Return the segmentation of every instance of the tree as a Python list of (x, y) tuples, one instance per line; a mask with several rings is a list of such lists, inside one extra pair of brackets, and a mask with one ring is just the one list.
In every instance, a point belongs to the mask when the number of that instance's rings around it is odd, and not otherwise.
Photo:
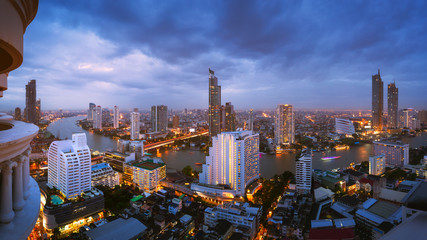
[(192, 167), (189, 165), (185, 166), (182, 170), (182, 173), (188, 176), (192, 177)]

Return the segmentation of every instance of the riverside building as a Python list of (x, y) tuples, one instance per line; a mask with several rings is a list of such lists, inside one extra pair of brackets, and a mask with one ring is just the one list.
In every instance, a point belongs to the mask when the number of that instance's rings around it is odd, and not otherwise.
[(296, 190), (300, 193), (305, 194), (310, 193), (311, 189), (312, 177), (312, 153), (311, 149), (307, 148), (303, 149), (301, 155), (299, 159), (296, 163)]
[(202, 194), (232, 198), (236, 196), (243, 196), (245, 193), (245, 189), (250, 183), (259, 178), (259, 134), (254, 134), (250, 131), (237, 131), (235, 132), (224, 132), (212, 138), (212, 147), (209, 148), (209, 156), (206, 157), (206, 164), (203, 165), (203, 169), (199, 176), (199, 184), (192, 184), (192, 190)]
[(401, 142), (393, 142), (377, 141), (372, 143), (374, 143), (374, 155), (378, 155), (383, 154), (385, 155), (385, 165), (398, 166), (398, 167), (403, 166), (409, 164), (409, 144), (405, 144)]
[(91, 189), (91, 156), (89, 147), (88, 147), (85, 133), (77, 133), (72, 135), (72, 140), (54, 141), (50, 146), (48, 152), (48, 186), (51, 188), (55, 187), (57, 189), (67, 198), (76, 198), (83, 192)]

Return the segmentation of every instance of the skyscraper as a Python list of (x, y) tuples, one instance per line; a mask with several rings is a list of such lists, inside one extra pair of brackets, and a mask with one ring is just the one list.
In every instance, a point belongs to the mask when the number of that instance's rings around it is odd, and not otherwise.
[(299, 159), (296, 163), (296, 189), (298, 192), (306, 194), (306, 193), (310, 193), (311, 188), (312, 176), (312, 153), (311, 149), (307, 148), (303, 149), (301, 155)]
[(89, 103), (89, 107), (87, 115), (87, 120), (92, 121), (94, 120), (94, 110), (96, 106), (97, 105), (93, 103)]
[(119, 129), (119, 121), (120, 117), (119, 108), (118, 106), (114, 106), (114, 114), (113, 123), (113, 127), (117, 129), (118, 127)]
[(234, 110), (234, 106), (230, 103), (232, 102), (227, 102), (224, 109), (224, 120), (225, 122), (224, 127), (224, 131), (228, 131), (227, 132), (236, 130), (236, 115)]
[(199, 182), (204, 184), (215, 185), (222, 184), (230, 186), (230, 188), (234, 190), (237, 195), (244, 196), (246, 186), (259, 177), (259, 134), (254, 134), (250, 131), (242, 131), (240, 132), (224, 132), (212, 138), (212, 147), (209, 148), (209, 156), (206, 157), (206, 164), (203, 165), (203, 171), (199, 176)]
[(388, 98), (387, 96), (388, 104), (388, 114), (387, 125), (389, 129), (394, 129), (398, 128), (398, 89), (395, 85), (395, 83), (391, 83), (389, 84), (388, 85)]
[(172, 122), (173, 128), (179, 128), (180, 122), (179, 116), (178, 115), (174, 115), (173, 117), (173, 121)]
[(102, 129), (102, 111), (101, 106), (97, 105), (99, 106), (94, 107), (93, 114), (93, 128), (96, 129)]
[(249, 113), (249, 117), (248, 130), (253, 131), (254, 131), (254, 127), (253, 129), (254, 123), (254, 116), (253, 109), (250, 109)]
[(211, 138), (215, 136), (221, 132), (221, 118), (220, 120), (221, 114), (221, 86), (218, 85), (218, 80), (216, 76), (215, 78), (214, 71), (210, 69), (209, 69), (209, 109), (208, 113), (209, 119), (209, 133)]
[(380, 75), (380, 70), (378, 70), (378, 74), (372, 76), (372, 123), (373, 129), (377, 131), (381, 131), (383, 128), (383, 82)]
[(294, 135), (295, 137), (294, 128), (294, 122), (293, 109), (292, 105), (286, 104), (279, 104), (276, 109), (275, 118), (274, 141), (277, 147), (281, 148), (282, 145), (290, 145), (290, 144), (294, 143)]
[(138, 112), (138, 108), (134, 108), (134, 110), (131, 114), (131, 124), (130, 139), (135, 140), (140, 138), (140, 113)]
[(26, 106), (25, 111), (26, 121), (28, 122), (35, 123), (37, 122), (36, 117), (36, 80), (31, 80), (26, 86)]
[(84, 191), (91, 189), (91, 155), (89, 147), (88, 147), (85, 133), (76, 133), (72, 135), (72, 140), (53, 141), (48, 150), (48, 186), (56, 188), (62, 192), (66, 198), (76, 198)]
[(167, 106), (161, 105), (157, 106), (152, 106), (151, 111), (151, 112), (152, 132), (166, 132), (168, 127), (168, 120), (167, 113), (168, 115)]

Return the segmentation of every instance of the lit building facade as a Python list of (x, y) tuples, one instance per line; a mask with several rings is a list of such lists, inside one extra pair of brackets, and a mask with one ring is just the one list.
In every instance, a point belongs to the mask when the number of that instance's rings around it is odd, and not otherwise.
[(398, 89), (395, 84), (396, 83), (389, 83), (388, 86), (387, 103), (388, 101), (388, 110), (387, 127), (390, 129), (394, 129), (398, 128), (398, 124), (399, 120), (398, 115)]
[(146, 192), (152, 192), (157, 190), (160, 185), (160, 181), (166, 178), (166, 166), (162, 160), (157, 158), (149, 158), (145, 157), (142, 161), (136, 161), (130, 162), (125, 164), (124, 168), (124, 175), (129, 175), (127, 178), (124, 176), (124, 179), (128, 179), (129, 183), (125, 181), (125, 184), (137, 186), (140, 189)]
[(96, 129), (102, 129), (102, 110), (101, 106), (97, 105), (99, 106), (94, 107), (93, 114), (93, 128)]
[(92, 121), (94, 120), (94, 113), (96, 105), (97, 104), (91, 103), (89, 103), (89, 108), (87, 114), (87, 120)]
[(130, 139), (139, 139), (140, 137), (140, 112), (139, 114), (137, 107), (136, 109), (135, 107), (134, 112), (131, 113), (131, 126), (130, 135)]
[(289, 145), (294, 143), (295, 137), (294, 121), (293, 106), (288, 104), (279, 104), (276, 109), (275, 116), (274, 142), (276, 146), (281, 148), (282, 145)]
[(180, 126), (180, 120), (178, 115), (174, 115), (173, 117), (173, 121), (172, 122), (173, 128), (179, 128)]
[(415, 130), (417, 127), (417, 117), (416, 119), (417, 111), (413, 108), (405, 108), (407, 109), (402, 109), (400, 112), (400, 127), (402, 128), (406, 128), (411, 130)]
[(226, 131), (227, 132), (236, 130), (236, 114), (234, 110), (234, 106), (230, 103), (232, 102), (227, 102), (225, 106), (222, 108), (221, 115), (221, 125), (222, 131)]
[(152, 131), (155, 132), (166, 132), (168, 128), (168, 121), (167, 106), (161, 105), (157, 106), (152, 106), (151, 109), (151, 115)]
[(209, 133), (211, 138), (215, 136), (220, 133), (221, 133), (221, 87), (218, 83), (218, 79), (217, 78), (214, 74), (213, 70), (209, 69), (209, 108), (208, 112), (209, 122)]
[(93, 187), (98, 185), (109, 186), (110, 188), (114, 188), (115, 186), (120, 184), (119, 179), (119, 173), (114, 171), (110, 165), (105, 162), (103, 163), (96, 164), (91, 166), (91, 184)]
[(340, 118), (335, 118), (335, 124), (336, 132), (339, 134), (351, 135), (355, 133), (354, 125), (352, 121), (348, 119)]
[(378, 141), (380, 142), (375, 141), (374, 144), (374, 155), (376, 156), (382, 154), (386, 155), (385, 156), (385, 161), (386, 165), (399, 166), (403, 166), (408, 164), (409, 162), (409, 144), (405, 144), (400, 142), (390, 142)]
[(300, 193), (307, 194), (305, 193), (310, 193), (311, 189), (312, 179), (312, 153), (311, 149), (307, 148), (302, 150), (300, 158), (296, 162), (296, 176), (295, 174), (296, 182), (296, 190)]
[(206, 225), (212, 228), (216, 226), (218, 220), (224, 219), (232, 223), (235, 228), (237, 228), (241, 226), (245, 228), (242, 229), (248, 229), (248, 231), (241, 233), (250, 239), (254, 237), (258, 229), (259, 223), (261, 217), (262, 211), (262, 207), (250, 207), (249, 203), (242, 203), (226, 202), (226, 203), (213, 207), (214, 208), (209, 207), (205, 209), (204, 216), (204, 221)]
[(243, 196), (245, 192), (245, 188), (252, 182), (260, 176), (259, 171), (259, 134), (254, 134), (250, 131), (241, 131), (239, 132), (224, 132), (212, 138), (212, 147), (209, 148), (209, 156), (206, 157), (206, 164), (203, 165), (203, 170), (199, 177), (199, 182), (203, 184), (214, 185), (228, 185), (235, 193), (237, 195)]
[(118, 128), (119, 128), (120, 113), (119, 108), (118, 106), (114, 106), (113, 119), (113, 127), (117, 129)]
[(381, 131), (383, 128), (383, 82), (380, 75), (380, 70), (378, 70), (378, 74), (372, 76), (372, 123), (373, 129), (377, 131)]
[(371, 156), (369, 158), (369, 174), (374, 175), (380, 175), (384, 173), (385, 169), (385, 165), (386, 163), (385, 158), (385, 154), (379, 154), (381, 155)]
[(249, 114), (248, 129), (248, 130), (253, 131), (254, 131), (254, 114), (253, 109), (250, 109)]
[(85, 133), (76, 133), (72, 135), (72, 140), (53, 141), (48, 150), (48, 186), (52, 188), (54, 187), (61, 191), (66, 198), (74, 198), (79, 196), (83, 192), (91, 189), (91, 156), (89, 147), (88, 147)]

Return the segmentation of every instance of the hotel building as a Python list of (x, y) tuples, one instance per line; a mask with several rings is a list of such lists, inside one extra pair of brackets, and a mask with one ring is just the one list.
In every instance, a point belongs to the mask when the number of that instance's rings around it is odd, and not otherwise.
[(54, 141), (50, 146), (48, 152), (48, 186), (52, 188), (54, 187), (59, 190), (67, 198), (76, 198), (83, 192), (91, 189), (91, 156), (89, 147), (88, 147), (85, 133), (76, 133), (72, 135), (72, 140)]
[(110, 165), (105, 162), (103, 163), (96, 164), (91, 166), (91, 184), (93, 187), (99, 185), (109, 186), (110, 188), (114, 188), (115, 186), (120, 184), (119, 179), (119, 173), (114, 171)]
[(311, 189), (312, 177), (312, 150), (307, 148), (302, 150), (301, 155), (299, 159), (296, 163), (296, 190), (300, 193), (301, 193), (305, 194), (310, 193)]
[(134, 161), (124, 164), (124, 175), (127, 175), (127, 177), (124, 176), (125, 182), (123, 183), (130, 185), (134, 185), (146, 192), (151, 192), (156, 191), (159, 186), (161, 180), (166, 179), (166, 166), (162, 160), (158, 158), (151, 158), (145, 157), (140, 161)]
[(385, 165), (402, 166), (407, 165), (409, 162), (409, 144), (405, 144), (400, 142), (391, 142), (377, 141), (372, 143), (374, 143), (374, 155), (376, 156), (382, 154), (386, 155), (385, 156)]
[(335, 118), (335, 124), (336, 132), (339, 134), (351, 135), (355, 133), (354, 125), (352, 121), (348, 119), (339, 118)]
[[(212, 138), (212, 147), (209, 148), (209, 156), (206, 157), (206, 164), (203, 165), (203, 169), (199, 176), (199, 183), (206, 185), (213, 186), (222, 185), (230, 188), (225, 190), (227, 196), (235, 197), (236, 195), (243, 196), (245, 192), (245, 188), (252, 182), (260, 176), (259, 171), (259, 134), (254, 134), (250, 131), (239, 131), (235, 132), (224, 132)], [(221, 189), (205, 187), (197, 184), (193, 184), (192, 189), (199, 192), (205, 192), (209, 194), (220, 195), (224, 195)]]
[(275, 116), (274, 140), (274, 142), (279, 149), (283, 145), (289, 145), (294, 143), (295, 134), (294, 123), (293, 106), (288, 104), (279, 104), (276, 109)]

